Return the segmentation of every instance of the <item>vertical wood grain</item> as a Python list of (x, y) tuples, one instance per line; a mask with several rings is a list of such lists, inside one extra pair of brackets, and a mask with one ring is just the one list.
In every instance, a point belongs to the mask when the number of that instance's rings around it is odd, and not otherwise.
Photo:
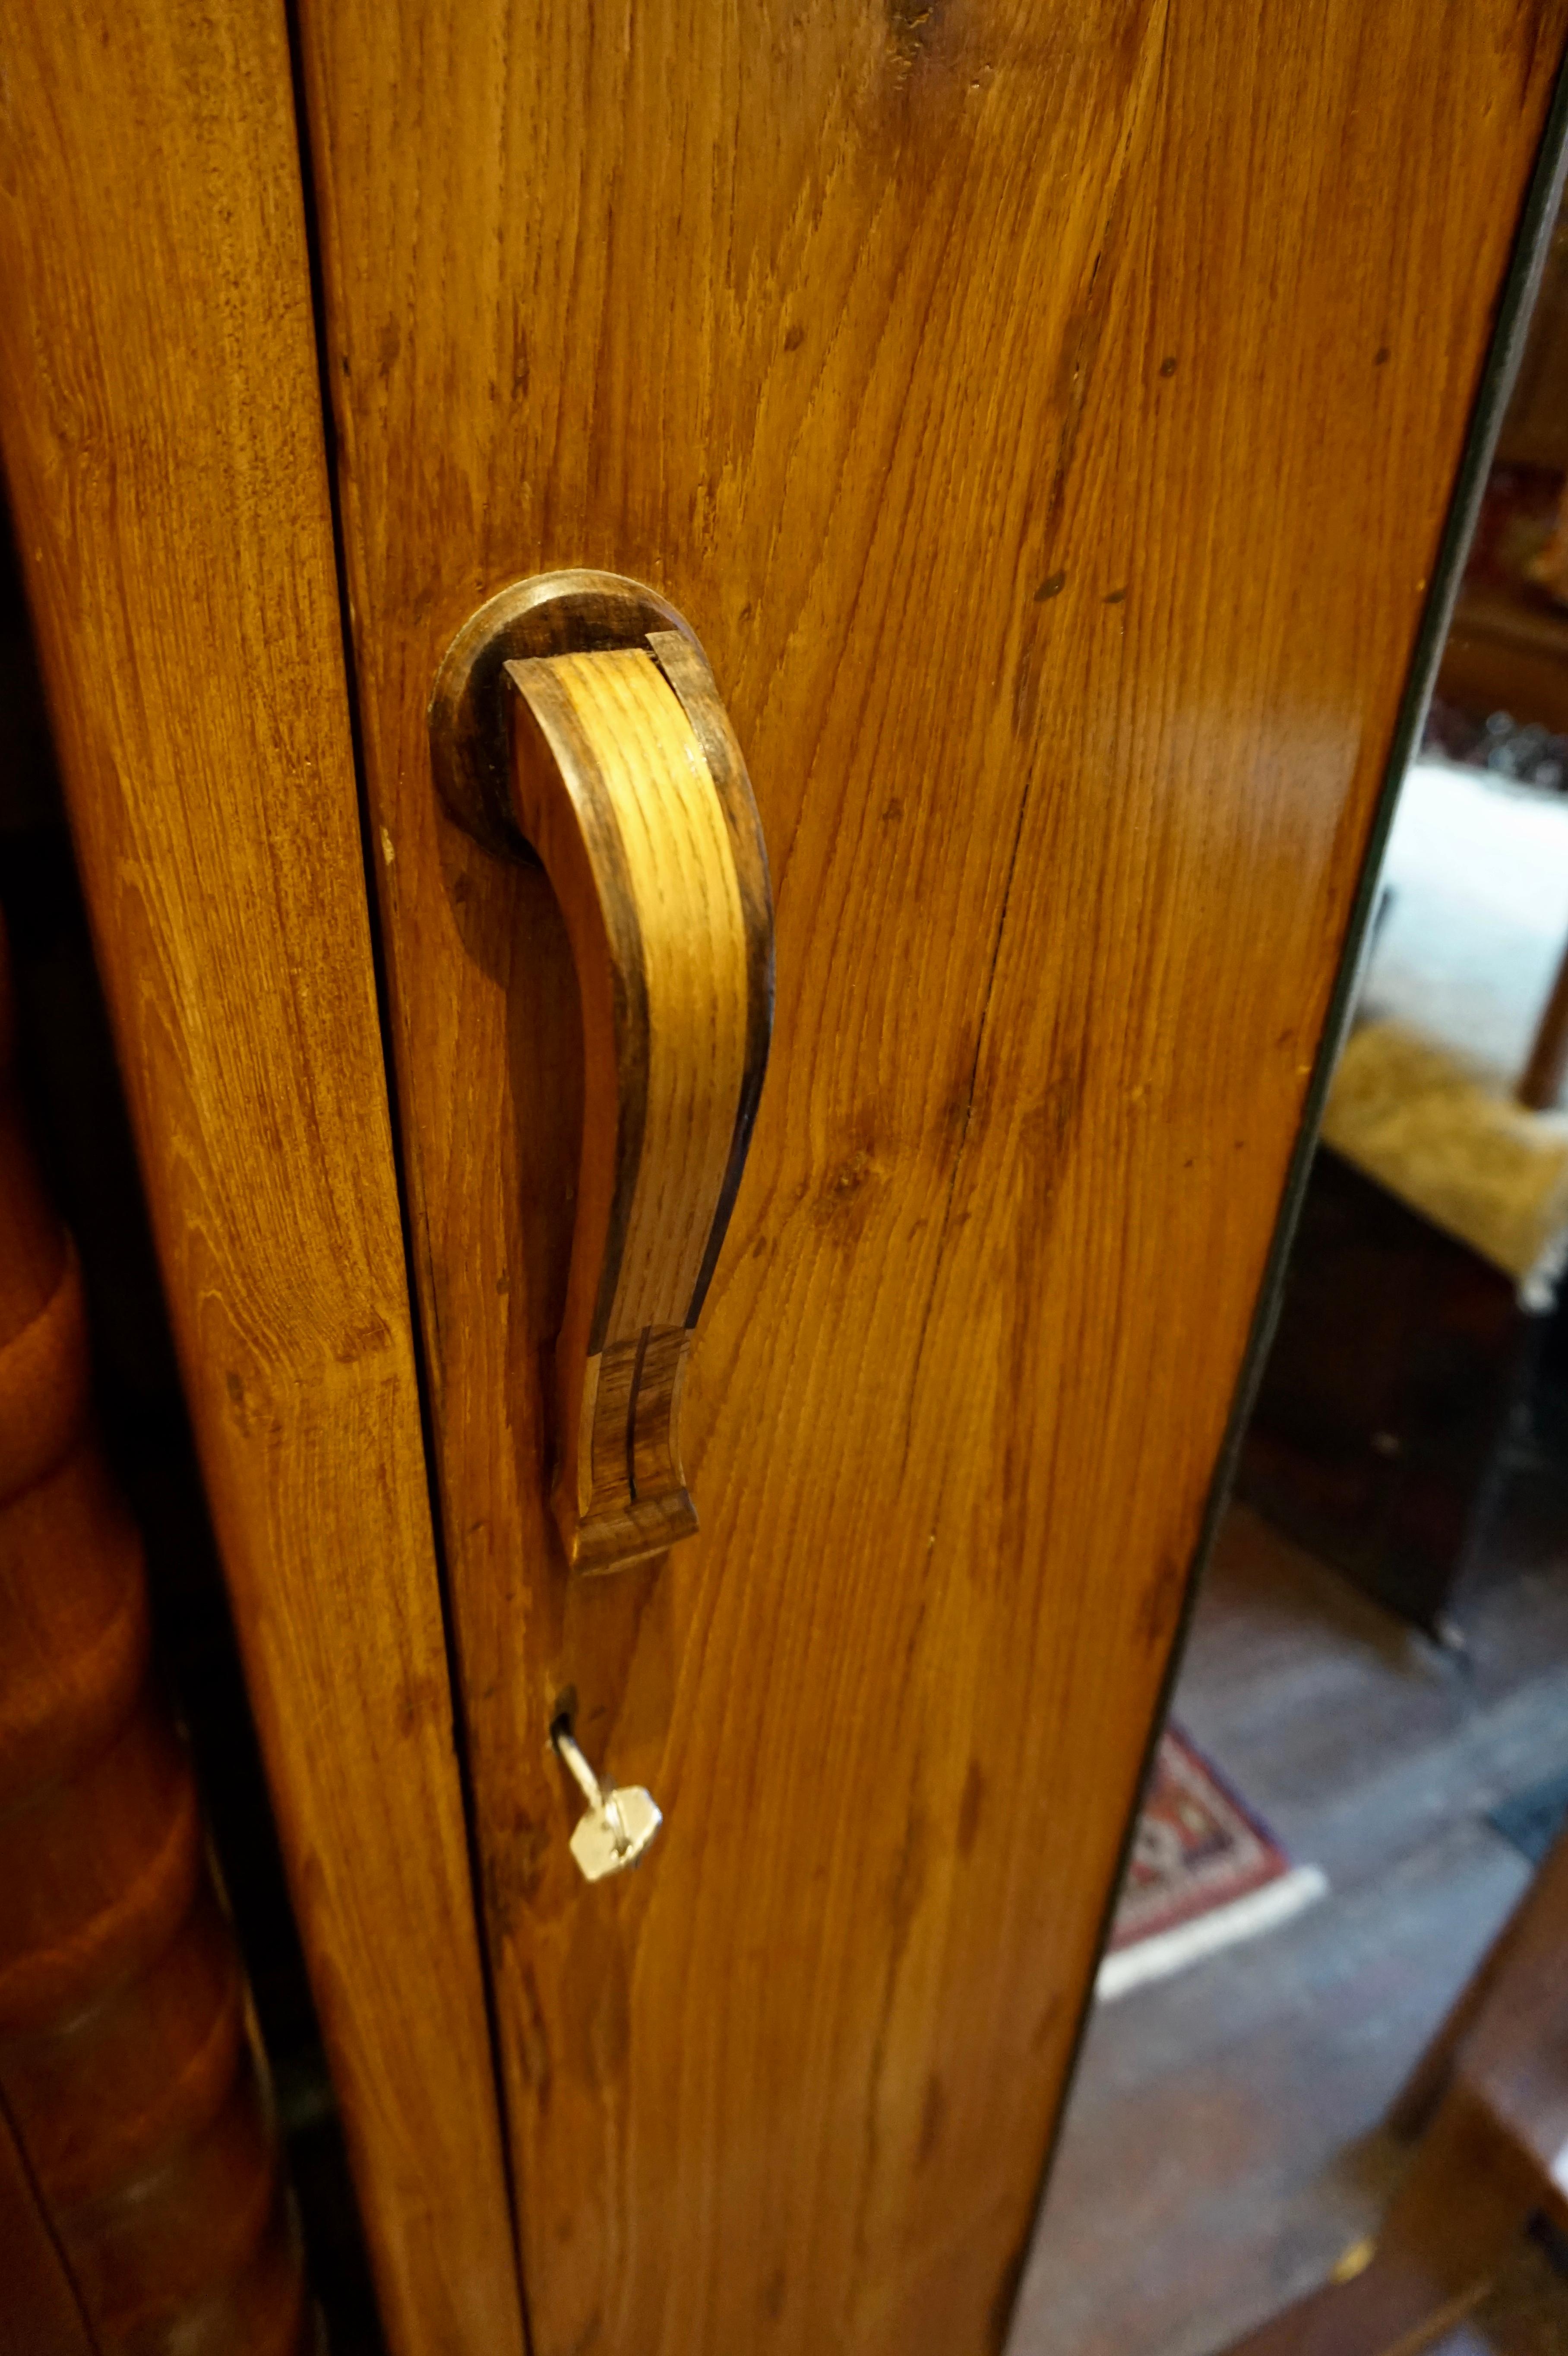
[[(1226, 1418), (1503, 269), (1568, 20), (1560, 0), (1259, 8), (1250, 0), (301, 0), (349, 570), (421, 1295), (508, 2081), (535, 2356), (968, 2352), (999, 2343), (1097, 1933)], [(549, 1522), (542, 1377), (563, 1284), (581, 1080), (571, 969), (548, 886), (468, 844), (437, 809), (423, 726), (436, 662), (472, 608), (511, 578), (581, 563), (630, 573), (671, 596), (701, 636), (752, 776), (776, 884), (778, 1001), (770, 1085), (689, 1374), (687, 1462), (704, 1527), (662, 1565), (570, 1593)], [(581, 1888), (564, 1845), (573, 1804), (544, 1737), (564, 1690), (588, 1753), (664, 1804), (659, 1849), (627, 1887)]]
[[(710, 683), (694, 718), (661, 666), (657, 638), (645, 647), (507, 663), (504, 676), (511, 704), (512, 798), (517, 823), (549, 878), (574, 950), (583, 1043), (584, 1108), (571, 1271), (556, 1352), (553, 1504), (564, 1549), (574, 1569), (607, 1571), (662, 1552), (698, 1526), (682, 1467), (679, 1415), (688, 1340), (722, 1237), (754, 1112), (771, 1014), (772, 919), (751, 791), (738, 761), (725, 774), (730, 807), (698, 731), (713, 717)], [(762, 888), (754, 894), (733, 846), (747, 838)]]
[(0, 434), (63, 774), (207, 1483), (391, 2343), (407, 2356), (517, 2356), (521, 2330), (453, 1736), (350, 756), (287, 40), (281, 6), (150, 0), (25, 4), (9, 14), (0, 141)]

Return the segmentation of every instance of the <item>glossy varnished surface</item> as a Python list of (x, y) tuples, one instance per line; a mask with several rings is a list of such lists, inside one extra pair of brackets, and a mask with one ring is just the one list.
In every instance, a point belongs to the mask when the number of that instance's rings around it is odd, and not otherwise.
[[(1284, 8), (962, 0), (944, 7), (304, 4), (301, 10), (361, 696), (413, 1215), (538, 2356), (979, 2351), (1000, 2336), (1100, 1920), (1237, 1369), (1496, 294), (1564, 29), (1563, 6)], [(543, 1367), (566, 1277), (581, 1055), (565, 937), (543, 879), (501, 872), (441, 816), (426, 758), (424, 709), (443, 648), (485, 594), (530, 570), (580, 563), (626, 572), (667, 592), (699, 633), (753, 776), (775, 879), (779, 997), (770, 1081), (688, 1396), (688, 1462), (704, 1527), (661, 1567), (571, 1593), (547, 1515)], [(572, 1805), (545, 1730), (570, 1689), (586, 1750), (666, 1807), (659, 1847), (626, 1888), (583, 1890), (564, 1845)]]
[(240, 1965), (205, 1855), (192, 1768), (150, 1669), (146, 1590), (139, 1537), (91, 1430), (87, 1333), (78, 1262), (43, 1194), (22, 1132), (11, 1055), (9, 983), (0, 938), (0, 2344), (22, 2356), (306, 2356), (316, 2338)]
[(0, 433), (63, 775), (206, 1479), (392, 2345), (405, 2356), (517, 2356), (521, 2339), (451, 1721), (349, 747), (286, 29), (278, 5), (39, 4), (8, 16), (0, 215)]
[[(548, 875), (574, 949), (584, 1045), (584, 1111), (571, 1269), (557, 1348), (552, 1496), (563, 1547), (573, 1569), (604, 1572), (664, 1551), (699, 1526), (682, 1466), (680, 1409), (690, 1337), (722, 1242), (752, 1127), (772, 1012), (772, 915), (765, 863), (750, 784), (703, 663), (694, 659), (690, 712), (677, 691), (686, 639), (665, 632), (635, 648), (507, 664), (514, 811)], [(717, 731), (718, 755), (711, 768), (702, 733)]]

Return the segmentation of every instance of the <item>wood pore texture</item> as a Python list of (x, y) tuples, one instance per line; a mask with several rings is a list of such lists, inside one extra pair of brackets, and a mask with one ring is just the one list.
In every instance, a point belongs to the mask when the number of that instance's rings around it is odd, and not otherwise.
[(24, 3), (8, 14), (0, 206), (0, 431), (63, 776), (199, 1448), (390, 2340), (402, 2356), (517, 2356), (520, 2324), (452, 1723), (351, 763), (287, 42), (282, 6), (153, 0)]
[(9, 981), (0, 937), (0, 2345), (30, 2356), (305, 2356), (316, 2335), (241, 1966), (211, 1879), (190, 1760), (152, 1677), (142, 1544), (92, 1430), (87, 1328), (78, 1260), (42, 1189), (22, 1131), (13, 1069)]
[[(1563, 41), (1563, 5), (303, 0), (301, 21), (368, 785), (535, 2356), (967, 2355), (999, 2344), (1167, 1653), (1179, 1611), (1523, 189)], [(745, 750), (775, 891), (779, 996), (751, 1162), (690, 1361), (686, 1460), (703, 1528), (660, 1564), (588, 1582), (566, 1573), (547, 1508), (548, 1351), (560, 1314), (581, 1086), (574, 984), (561, 919), (539, 873), (498, 863), (443, 816), (431, 782), (424, 712), (442, 650), (474, 607), (507, 580), (580, 563), (661, 589), (699, 634)], [(567, 1851), (575, 1803), (546, 1730), (564, 1692), (585, 1751), (619, 1780), (646, 1783), (667, 1824), (625, 1881), (588, 1889)]]

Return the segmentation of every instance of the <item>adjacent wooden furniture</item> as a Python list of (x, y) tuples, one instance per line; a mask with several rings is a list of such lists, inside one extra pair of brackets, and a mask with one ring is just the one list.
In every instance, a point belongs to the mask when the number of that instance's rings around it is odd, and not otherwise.
[(76, 1255), (43, 1193), (24, 1137), (11, 1069), (9, 987), (0, 939), (0, 2346), (36, 2356), (306, 2356), (316, 2337), (240, 1959), (212, 1880), (190, 1762), (150, 1671), (146, 1590), (139, 1539), (92, 1432), (86, 1323)]
[(399, 2356), (518, 2356), (522, 2333), (453, 1735), (356, 805), (287, 36), (282, 6), (229, 0), (27, 0), (8, 16), (0, 243), (0, 436), (56, 739), (212, 1512), (358, 2188), (389, 2340)]
[(1543, 1320), (1520, 1308), (1518, 1281), (1325, 1146), (1315, 1160), (1270, 1349), (1240, 1461), (1240, 1492), (1285, 1530), (1344, 1571), (1381, 1602), (1433, 1633), (1445, 1628), (1455, 1596), (1483, 1536), (1511, 1410), (1523, 1394)]
[(1560, 1837), (1493, 1957), (1482, 1967), (1474, 1998), (1462, 2004), (1437, 2049), (1418, 2072), (1416, 2105), (1430, 2112), (1411, 2171), (1396, 2196), (1369, 2263), (1349, 2280), (1329, 2284), (1239, 2342), (1231, 2356), (1409, 2356), (1434, 2341), (1479, 2300), (1528, 2218), (1540, 2210), (1568, 2227), (1568, 1836)]
[(1568, 407), (1563, 399), (1568, 382), (1568, 208), (1561, 209), (1541, 259), (1540, 279), (1527, 335), (1498, 441), (1496, 455), (1498, 463), (1556, 470), (1568, 476)]
[[(1482, 587), (1465, 590), (1457, 603), (1439, 675), (1438, 693), (1459, 708), (1483, 716), (1504, 711), (1520, 723), (1533, 722), (1556, 734), (1568, 734), (1568, 614), (1555, 611), (1531, 593)], [(1568, 392), (1560, 391), (1559, 398), (1568, 408)]]

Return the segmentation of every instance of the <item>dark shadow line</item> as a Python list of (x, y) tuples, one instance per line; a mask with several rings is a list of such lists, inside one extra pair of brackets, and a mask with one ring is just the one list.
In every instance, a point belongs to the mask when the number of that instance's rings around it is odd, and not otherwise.
[(325, 462), (330, 506), (347, 714), (359, 821), (360, 845), (424, 1462), (430, 1520), (448, 1677), (452, 1738), (463, 1804), (464, 1837), (500, 2139), (502, 2169), (526, 2350), (532, 2346), (517, 2216), (517, 2195), (496, 1991), (491, 1956), (472, 1757), (463, 1709), (459, 1652), (437, 1467), (439, 1462), (431, 1369), (417, 1274), (392, 1030), (391, 1001), (373, 849), (374, 841), (337, 463), (337, 435), (327, 333), (327, 310), (298, 0), (284, 0), (305, 238), (307, 248)]

